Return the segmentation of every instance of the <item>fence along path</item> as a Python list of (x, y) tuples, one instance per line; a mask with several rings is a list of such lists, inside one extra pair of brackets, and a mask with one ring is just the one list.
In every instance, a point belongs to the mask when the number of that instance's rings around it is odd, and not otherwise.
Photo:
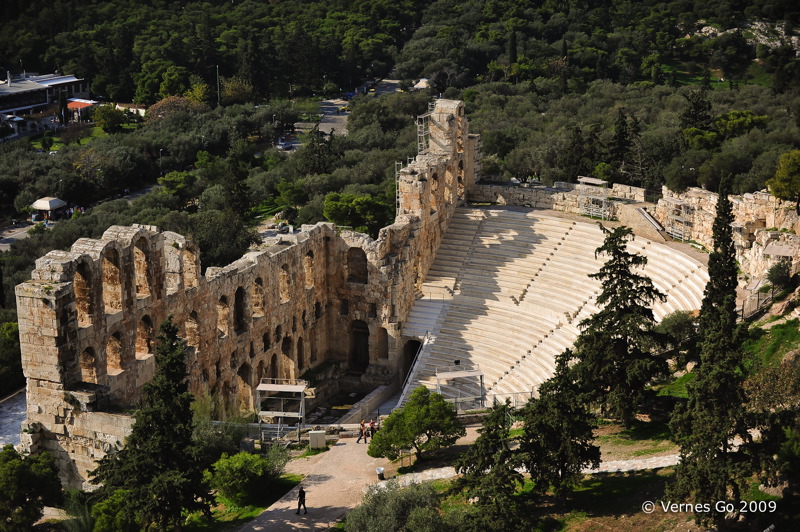
[[(600, 294), (600, 283), (587, 275), (597, 272), (605, 260), (604, 256), (595, 256), (595, 250), (603, 243), (603, 234), (596, 224), (552, 216), (536, 211), (460, 208), (456, 212), (422, 288), (420, 296), (408, 319), (405, 335), (421, 337), (427, 331), (435, 333), (419, 357), (419, 364), (408, 384), (409, 390), (421, 385), (436, 389), (436, 369), (453, 365), (456, 360), (463, 366), (478, 366), (484, 374), (485, 391), (489, 394), (510, 394), (535, 391), (554, 371), (556, 356), (572, 345), (579, 332), (579, 322), (598, 310), (595, 298)], [(666, 303), (654, 303), (653, 310), (657, 321), (675, 310), (698, 310), (708, 276), (705, 267), (695, 260), (669, 247), (636, 236), (629, 249), (649, 258), (644, 272), (667, 297)], [(480, 383), (474, 378), (442, 383), (442, 394), (452, 399), (480, 394)]]

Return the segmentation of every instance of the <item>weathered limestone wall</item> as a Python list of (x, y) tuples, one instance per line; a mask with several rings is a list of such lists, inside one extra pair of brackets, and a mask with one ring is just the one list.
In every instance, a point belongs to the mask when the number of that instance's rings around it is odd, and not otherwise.
[(110, 227), (99, 240), (79, 239), (69, 251), (53, 251), (38, 260), (31, 280), (16, 287), (23, 365), (28, 382), (26, 433), (23, 444), (29, 450), (46, 449), (57, 455), (64, 484), (83, 488), (95, 461), (126, 438), (133, 418), (108, 412), (135, 407), (141, 396), (141, 387), (155, 374), (154, 341), (159, 324), (171, 315), (189, 349), (187, 363), (192, 393), (212, 393), (247, 410), (254, 408), (255, 388), (262, 378), (296, 378), (330, 360), (361, 375), (363, 384), (395, 386), (402, 377), (397, 374), (402, 362), (401, 329), (415, 299), (415, 288), (421, 284), (457, 205), (463, 202), (479, 167), (479, 138), (469, 135), (462, 102), (438, 99), (430, 118), (430, 147), (399, 173), (399, 212), (394, 224), (382, 229), (377, 240), (324, 223), (303, 227), (300, 233), (274, 237), (225, 268), (210, 268), (201, 276), (200, 250), (184, 236), (147, 226)]
[[(487, 182), (478, 184), (470, 188), (468, 200), (472, 202), (479, 203), (495, 203), (501, 205), (515, 205), (554, 210), (577, 214), (581, 213), (579, 185), (573, 183), (557, 182), (555, 187), (504, 185)], [(609, 210), (611, 216), (617, 217), (619, 208), (623, 201), (640, 202), (645, 201), (645, 190), (637, 187), (615, 184), (607, 192), (606, 197), (610, 199)]]
[[(737, 252), (737, 259), (743, 272), (750, 277), (759, 278), (763, 277), (772, 265), (778, 261), (791, 259), (794, 272), (800, 267), (800, 237), (796, 234), (800, 229), (800, 219), (796, 214), (794, 202), (785, 202), (764, 191), (740, 195), (730, 195), (734, 220), (734, 236)], [(681, 207), (688, 222), (689, 238), (710, 249), (713, 245), (712, 230), (718, 195), (700, 188), (691, 188), (683, 193), (675, 193), (663, 186), (663, 195), (665, 199), (660, 199), (653, 216), (661, 223), (666, 225), (669, 211), (675, 207), (667, 198), (684, 203)], [(765, 253), (769, 244), (777, 244), (792, 249), (791, 256), (783, 258)]]

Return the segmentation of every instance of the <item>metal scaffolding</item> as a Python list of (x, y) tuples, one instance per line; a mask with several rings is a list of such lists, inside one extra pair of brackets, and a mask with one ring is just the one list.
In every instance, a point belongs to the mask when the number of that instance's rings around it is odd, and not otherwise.
[(610, 204), (608, 197), (607, 181), (601, 179), (582, 176), (578, 176), (578, 182), (577, 189), (579, 193), (578, 201), (580, 214), (602, 219), (604, 220), (610, 218)]
[(284, 379), (262, 378), (256, 389), (259, 420), (264, 423), (262, 431), (262, 440), (269, 440), (282, 437), (288, 432), (299, 431), (305, 426), (305, 400), (308, 382), (304, 380), (294, 379)]

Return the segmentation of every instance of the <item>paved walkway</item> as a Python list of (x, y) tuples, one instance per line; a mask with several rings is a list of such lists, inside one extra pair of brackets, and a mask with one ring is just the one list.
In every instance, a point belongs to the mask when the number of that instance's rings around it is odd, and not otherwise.
[(307, 458), (293, 460), (286, 466), (287, 473), (306, 475), (302, 485), (306, 492), (307, 514), (296, 515), (298, 487), (292, 490), (258, 517), (239, 530), (243, 532), (268, 531), (321, 530), (333, 527), (345, 513), (359, 504), (367, 487), (377, 482), (376, 467), (387, 467), (389, 460), (372, 458), (367, 455), (367, 444), (357, 443), (355, 438), (340, 439), (329, 451)]
[(26, 397), (24, 389), (11, 396), (0, 401), (0, 449), (7, 444), (18, 445), (20, 440), (20, 425), (25, 420), (26, 414)]
[[(367, 445), (357, 444), (355, 438), (342, 439), (328, 451), (312, 457), (290, 461), (286, 469), (288, 473), (306, 475), (302, 484), (306, 492), (306, 501), (309, 510), (308, 514), (296, 515), (298, 487), (292, 490), (258, 517), (241, 528), (239, 532), (276, 532), (298, 530), (324, 530), (332, 527), (350, 510), (359, 504), (368, 486), (381, 483), (377, 480), (376, 467), (388, 467), (388, 460), (371, 458), (366, 453)], [(599, 469), (584, 469), (585, 474), (622, 472), (662, 468), (678, 464), (679, 455), (664, 456), (627, 460), (602, 462)], [(401, 486), (433, 480), (451, 478), (456, 475), (454, 467), (442, 467), (396, 477)], [(459, 440), (458, 444), (474, 442), (478, 435), (477, 429), (480, 425), (467, 426), (467, 435)]]

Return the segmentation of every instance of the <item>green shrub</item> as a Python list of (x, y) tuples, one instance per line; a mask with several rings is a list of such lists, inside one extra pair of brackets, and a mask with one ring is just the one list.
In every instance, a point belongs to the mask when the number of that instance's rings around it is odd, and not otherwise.
[(439, 497), (435, 489), (429, 484), (414, 484), (401, 489), (395, 480), (390, 480), (380, 487), (373, 486), (367, 493), (361, 505), (352, 510), (347, 516), (344, 528), (347, 532), (388, 532), (404, 530), (454, 530), (463, 529), (462, 517), (457, 511), (450, 515), (441, 515), (439, 511)]
[(266, 482), (276, 480), (280, 477), (289, 458), (288, 452), (280, 447), (273, 446), (263, 455), (256, 455), (244, 452), (229, 456), (225, 453), (213, 466), (213, 473), (206, 470), (206, 479), (210, 486), (224, 498), (238, 506), (258, 502)]

